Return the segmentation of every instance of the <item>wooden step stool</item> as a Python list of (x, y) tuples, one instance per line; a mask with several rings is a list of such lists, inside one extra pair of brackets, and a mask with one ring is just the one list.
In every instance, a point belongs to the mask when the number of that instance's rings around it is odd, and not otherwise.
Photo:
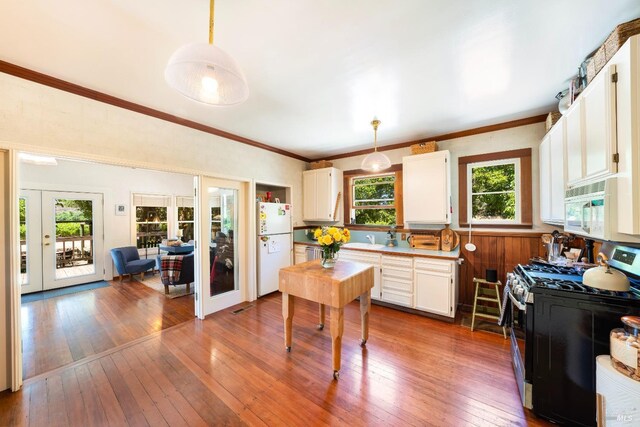
[[(489, 282), (483, 279), (473, 278), (473, 282), (475, 283), (475, 292), (471, 328), (472, 332), (474, 329), (475, 316), (491, 319), (499, 320), (500, 314), (502, 307), (500, 296), (500, 291), (501, 281)], [(497, 303), (498, 307), (491, 307), (483, 305), (478, 305), (478, 301), (484, 301)], [(503, 334), (506, 340), (506, 329), (503, 325)]]

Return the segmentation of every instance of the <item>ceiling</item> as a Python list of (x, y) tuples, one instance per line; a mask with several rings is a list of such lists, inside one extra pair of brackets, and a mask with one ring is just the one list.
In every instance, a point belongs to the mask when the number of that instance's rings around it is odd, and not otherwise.
[(374, 115), (380, 119), (379, 144), (388, 145), (538, 115), (555, 108), (554, 94), (565, 88), (586, 55), (599, 46), (615, 25), (640, 16), (639, 0), (538, 0), (534, 1), (492, 0), (321, 0), (216, 0), (215, 44), (235, 58), (244, 71), (251, 91), (248, 101), (233, 107), (207, 107), (182, 97), (167, 86), (162, 75), (168, 58), (180, 45), (208, 39), (208, 0), (3, 0), (0, 5), (0, 59), (86, 87), (310, 158), (317, 158), (371, 147), (374, 135), (369, 123)]

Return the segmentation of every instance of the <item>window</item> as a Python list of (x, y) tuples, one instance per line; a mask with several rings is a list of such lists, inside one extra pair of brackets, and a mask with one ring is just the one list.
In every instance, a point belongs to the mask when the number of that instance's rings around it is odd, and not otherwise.
[(345, 216), (351, 225), (360, 225), (368, 227), (385, 227), (402, 224), (402, 210), (401, 187), (402, 176), (401, 165), (394, 165), (387, 173), (367, 174), (361, 170), (349, 171), (344, 172)]
[(458, 158), (459, 190), (459, 223), (461, 227), (469, 226), (469, 220), (484, 227), (505, 227), (532, 228), (532, 211), (531, 148), (462, 157)]
[(171, 204), (171, 197), (167, 196), (163, 196), (134, 194), (133, 199), (133, 204), (135, 208), (135, 218), (136, 244), (137, 248), (150, 248), (157, 247), (163, 240), (168, 238), (168, 209)]
[(194, 201), (193, 197), (179, 197), (176, 197), (177, 216), (176, 214), (177, 221), (176, 236), (183, 241), (195, 240), (194, 235)]
[(489, 222), (496, 223), (520, 223), (520, 199), (518, 190), (520, 178), (520, 159), (508, 159), (503, 160), (472, 163), (467, 165), (467, 188), (469, 189), (467, 202), (468, 216), (475, 223)]

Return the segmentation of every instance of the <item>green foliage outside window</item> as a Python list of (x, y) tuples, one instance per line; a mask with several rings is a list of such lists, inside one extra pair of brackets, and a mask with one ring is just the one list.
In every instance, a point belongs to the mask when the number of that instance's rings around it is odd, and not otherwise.
[(26, 240), (26, 201), (24, 198), (20, 198), (19, 201), (19, 210), (20, 232), (20, 240)]
[(516, 220), (516, 167), (515, 163), (497, 165), (472, 167), (471, 177), (472, 183), (472, 219), (477, 220)]
[(81, 200), (57, 199), (55, 212), (56, 232), (56, 237), (70, 237), (88, 235), (92, 235), (93, 203), (89, 200)]
[(395, 174), (378, 176), (354, 178), (352, 182), (353, 188), (352, 214), (355, 219), (355, 224), (364, 225), (396, 225), (395, 196)]

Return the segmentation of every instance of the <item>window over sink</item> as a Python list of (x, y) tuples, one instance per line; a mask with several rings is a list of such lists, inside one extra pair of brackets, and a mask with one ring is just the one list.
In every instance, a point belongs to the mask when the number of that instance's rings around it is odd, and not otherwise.
[(352, 226), (361, 226), (369, 228), (379, 227), (387, 230), (389, 226), (402, 225), (402, 174), (401, 165), (393, 165), (390, 170), (383, 173), (367, 173), (361, 170), (344, 171), (345, 214), (346, 222)]

